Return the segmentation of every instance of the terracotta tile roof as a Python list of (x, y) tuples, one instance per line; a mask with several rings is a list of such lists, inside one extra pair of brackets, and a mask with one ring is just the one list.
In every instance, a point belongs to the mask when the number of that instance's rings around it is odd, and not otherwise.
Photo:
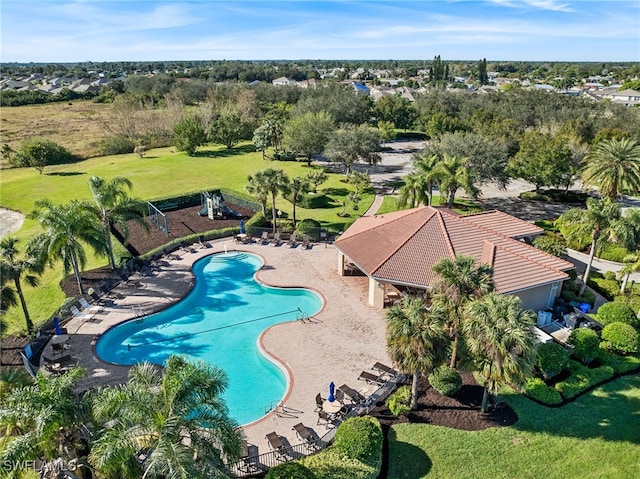
[[(367, 274), (377, 279), (400, 283), (428, 286), (437, 278), (431, 267), (444, 257), (452, 258), (457, 254), (473, 256), (479, 264), (487, 263), (493, 266), (495, 287), (499, 292), (508, 293), (566, 279), (568, 275), (564, 271), (574, 268), (572, 264), (543, 252), (509, 236), (505, 232), (521, 236), (527, 232), (536, 233), (539, 227), (527, 228), (527, 223), (504, 213), (498, 212), (460, 216), (448, 210), (429, 207), (421, 207), (378, 216), (364, 217), (358, 220), (336, 241), (335, 246)], [(497, 224), (498, 232), (488, 227), (492, 224)], [(509, 218), (513, 219), (513, 225), (509, 225)]]
[(493, 210), (466, 215), (463, 217), (477, 225), (485, 227), (493, 231), (512, 238), (520, 238), (539, 235), (543, 233), (543, 229), (533, 224), (497, 210)]

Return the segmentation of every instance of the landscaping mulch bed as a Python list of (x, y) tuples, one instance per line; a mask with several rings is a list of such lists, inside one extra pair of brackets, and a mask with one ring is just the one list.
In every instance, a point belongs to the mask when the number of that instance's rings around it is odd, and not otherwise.
[(25, 336), (7, 336), (1, 338), (0, 371), (0, 373), (10, 368), (23, 367), (22, 360), (19, 353), (28, 342), (28, 338)]
[(462, 373), (463, 386), (453, 397), (443, 396), (430, 386), (427, 379), (423, 378), (419, 385), (419, 395), (418, 408), (405, 415), (395, 418), (386, 406), (380, 404), (372, 411), (372, 415), (379, 419), (384, 428), (394, 424), (406, 422), (417, 423), (424, 423), (471, 431), (483, 430), (492, 427), (510, 426), (517, 422), (518, 416), (512, 408), (503, 402), (499, 407), (486, 414), (481, 413), (480, 408), (483, 393), (483, 389), (475, 380), (474, 376), (470, 373)]

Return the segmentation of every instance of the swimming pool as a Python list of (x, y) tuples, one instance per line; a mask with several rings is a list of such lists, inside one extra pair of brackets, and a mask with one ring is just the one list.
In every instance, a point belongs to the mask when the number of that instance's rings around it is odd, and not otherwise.
[(301, 288), (276, 288), (263, 285), (255, 281), (254, 274), (262, 265), (262, 260), (254, 254), (238, 252), (215, 254), (198, 260), (194, 265), (195, 284), (189, 294), (179, 302), (158, 313), (126, 322), (111, 328), (100, 337), (96, 345), (96, 354), (105, 361), (118, 364), (131, 365), (145, 360), (160, 365), (172, 354), (180, 354), (205, 361), (221, 368), (227, 373), (229, 384), (224, 396), (232, 417), (242, 425), (263, 417), (268, 406), (282, 398), (286, 389), (286, 379), (283, 371), (258, 351), (257, 341), (261, 333), (271, 325), (313, 315), (322, 308), (322, 300), (315, 292)]

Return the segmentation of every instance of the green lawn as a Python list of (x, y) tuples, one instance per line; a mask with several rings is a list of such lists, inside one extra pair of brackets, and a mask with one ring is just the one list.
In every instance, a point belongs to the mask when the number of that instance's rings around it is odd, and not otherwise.
[(640, 375), (636, 374), (615, 380), (561, 408), (545, 408), (517, 394), (506, 395), (505, 399), (518, 413), (520, 419), (514, 426), (475, 432), (463, 431), (422, 424), (403, 424), (394, 426), (389, 433), (389, 479), (411, 478), (476, 479), (519, 478), (546, 479), (591, 478), (624, 479), (640, 477)]
[[(251, 143), (245, 143), (229, 150), (219, 146), (205, 147), (192, 158), (171, 148), (151, 149), (143, 159), (134, 154), (94, 158), (71, 164), (47, 167), (42, 175), (32, 168), (4, 169), (0, 180), (0, 206), (28, 214), (32, 209), (36, 200), (46, 197), (56, 203), (65, 203), (72, 199), (90, 198), (88, 179), (95, 175), (108, 179), (118, 176), (125, 176), (134, 183), (133, 195), (145, 201), (188, 193), (219, 188), (243, 192), (248, 175), (270, 167), (283, 169), (291, 178), (304, 175), (310, 170), (304, 162), (279, 162), (262, 160), (260, 153), (254, 152)], [(328, 209), (297, 209), (297, 219), (312, 218), (321, 222), (324, 227), (334, 232), (342, 231), (371, 206), (374, 196), (373, 192), (364, 193), (357, 212), (349, 206), (346, 211), (351, 215), (346, 219), (336, 215), (343, 210), (338, 201), (352, 190), (351, 186), (342, 182), (344, 174), (329, 174), (329, 180), (318, 187), (318, 191), (327, 195), (331, 200)], [(58, 284), (62, 278), (61, 265), (49, 270), (41, 277), (41, 285), (35, 290), (25, 286), (25, 292), (32, 317), (36, 324), (43, 322), (60, 306), (65, 297)], [(18, 307), (8, 311), (5, 319), (9, 325), (8, 332), (12, 333), (24, 328), (24, 318)], [(27, 219), (17, 236), (25, 241), (40, 231), (38, 223)], [(292, 213), (292, 204), (279, 197), (276, 207), (290, 217)], [(107, 264), (106, 258), (90, 258), (87, 270)]]

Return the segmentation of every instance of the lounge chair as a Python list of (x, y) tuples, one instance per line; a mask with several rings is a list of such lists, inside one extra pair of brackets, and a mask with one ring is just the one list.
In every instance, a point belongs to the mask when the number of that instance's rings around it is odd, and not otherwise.
[(310, 240), (308, 235), (303, 235), (303, 240), (301, 244), (301, 249), (305, 250), (309, 248), (310, 244)]
[(79, 300), (79, 302), (84, 312), (91, 314), (91, 313), (95, 313), (95, 314), (99, 313), (103, 310), (102, 306), (89, 304), (85, 298), (81, 297)]
[(314, 449), (318, 447), (318, 444), (315, 437), (314, 437), (309, 428), (302, 423), (299, 423), (294, 425), (292, 429), (295, 431), (297, 436), (303, 441), (307, 444), (307, 446)]
[(286, 244), (287, 247), (289, 248), (293, 248), (297, 246), (297, 241), (295, 233), (293, 234), (292, 234), (289, 240)]
[(344, 405), (345, 401), (345, 394), (342, 390), (338, 389), (336, 389), (335, 394), (335, 400)]
[(162, 251), (163, 256), (164, 256), (170, 260), (176, 260), (181, 259), (181, 256), (180, 255), (173, 252), (171, 252), (166, 248), (165, 247)]
[[(250, 448), (246, 440), (243, 439), (241, 444), (240, 451), (240, 460), (237, 464), (238, 469), (244, 472), (255, 472), (259, 470), (257, 458), (258, 458), (257, 452), (251, 453)], [(250, 446), (256, 451), (257, 451), (257, 446)]]
[(70, 309), (71, 313), (72, 312), (73, 316), (84, 321), (91, 321), (95, 315), (91, 314), (84, 314), (79, 311), (74, 305)]
[(242, 244), (251, 244), (253, 243), (253, 239), (252, 235), (248, 234), (246, 234), (246, 235), (242, 241)]
[(61, 374), (67, 371), (71, 368), (77, 365), (77, 360), (71, 356), (67, 354), (58, 358), (50, 358), (42, 354), (43, 364), (44, 368), (49, 372), (56, 375)]
[(69, 350), (69, 345), (65, 343), (52, 343), (52, 351), (54, 355), (64, 353), (68, 348)]
[(268, 245), (270, 241), (269, 240), (268, 235), (269, 235), (267, 231), (263, 231), (263, 232), (259, 241), (262, 245)]
[(279, 232), (275, 232), (273, 240), (270, 243), (270, 245), (276, 247), (280, 246), (281, 243), (280, 234)]
[(192, 246), (192, 245), (188, 243), (185, 241), (181, 241), (180, 244), (180, 249), (185, 252), (194, 253), (195, 251)]
[(282, 457), (286, 457), (286, 449), (280, 437), (274, 432), (266, 434), (266, 439), (268, 440), (270, 447), (274, 452)]
[(398, 373), (396, 370), (386, 365), (379, 362), (377, 362), (373, 365), (372, 369), (376, 370), (382, 374), (387, 374), (391, 377), (395, 377)]
[(126, 297), (120, 293), (116, 291), (111, 290), (105, 286), (104, 285), (101, 289), (102, 293), (109, 299), (123, 299)]
[(358, 404), (364, 402), (365, 402), (365, 397), (354, 389), (345, 384), (344, 384), (337, 389), (343, 392), (348, 399), (354, 404)]
[(334, 419), (327, 413), (323, 411), (319, 411), (318, 416), (317, 425), (324, 425), (327, 429), (334, 426)]
[(380, 385), (383, 385), (385, 382), (381, 375), (375, 375), (371, 373), (363, 370), (357, 380), (363, 380), (367, 382), (368, 383), (372, 383)]

